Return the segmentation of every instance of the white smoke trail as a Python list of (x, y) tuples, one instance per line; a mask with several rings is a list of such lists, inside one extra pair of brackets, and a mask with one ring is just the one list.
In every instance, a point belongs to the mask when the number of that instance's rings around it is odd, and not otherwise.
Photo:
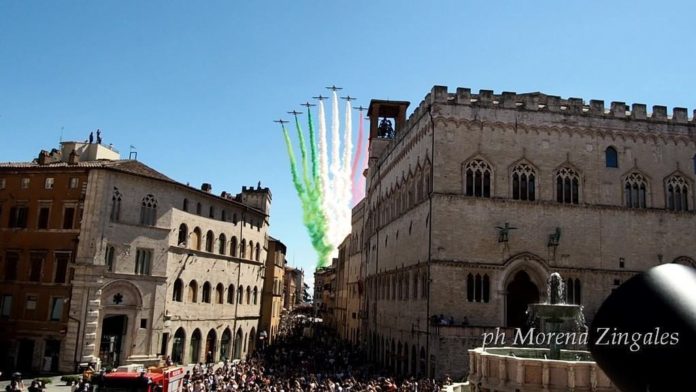
[(342, 235), (347, 235), (351, 230), (351, 215), (350, 202), (352, 195), (352, 169), (351, 165), (352, 161), (352, 109), (350, 99), (346, 101), (345, 115), (344, 142), (344, 150), (342, 166), (342, 180), (340, 212), (341, 218), (340, 226)]
[(323, 197), (322, 202), (322, 209), (326, 218), (327, 226), (327, 238), (330, 244), (335, 246), (333, 239), (334, 235), (332, 234), (335, 230), (336, 225), (333, 212), (333, 200), (334, 196), (332, 190), (329, 174), (329, 164), (326, 121), (325, 108), (322, 100), (320, 98), (318, 111), (319, 125), (319, 139), (318, 143), (319, 157), (319, 172), (321, 183)]
[(329, 231), (329, 237), (332, 244), (336, 247), (341, 243), (341, 215), (340, 211), (341, 195), (341, 184), (342, 178), (341, 173), (340, 142), (340, 126), (338, 100), (336, 91), (332, 91), (331, 143), (330, 179), (329, 194), (329, 210), (328, 212), (330, 216), (329, 220), (332, 226)]

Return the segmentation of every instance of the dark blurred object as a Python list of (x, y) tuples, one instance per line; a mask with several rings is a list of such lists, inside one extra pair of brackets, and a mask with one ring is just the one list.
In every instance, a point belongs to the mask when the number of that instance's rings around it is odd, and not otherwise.
[(696, 269), (678, 264), (665, 264), (653, 268), (628, 280), (611, 294), (601, 306), (592, 323), (589, 333), (588, 346), (597, 363), (611, 379), (614, 384), (624, 392), (635, 391), (696, 391), (696, 376), (693, 371), (696, 360)]

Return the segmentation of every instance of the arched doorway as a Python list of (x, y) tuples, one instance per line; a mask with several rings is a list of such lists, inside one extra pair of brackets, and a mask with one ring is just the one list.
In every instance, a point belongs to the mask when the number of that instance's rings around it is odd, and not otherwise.
[(171, 358), (173, 362), (179, 364), (183, 363), (183, 353), (186, 336), (183, 328), (178, 328), (174, 336), (172, 347), (172, 351)]
[(252, 328), (249, 335), (249, 346), (248, 351), (250, 354), (254, 352), (255, 351), (256, 337), (256, 333), (255, 328)]
[(120, 365), (122, 360), (121, 356), (124, 337), (126, 334), (128, 321), (128, 317), (124, 315), (105, 316), (102, 323), (102, 329), (99, 355), (102, 365), (107, 366), (116, 367)]
[(191, 338), (190, 347), (190, 363), (194, 364), (199, 362), (200, 358), (201, 338), (201, 333), (199, 329), (196, 329), (193, 333)]
[(215, 330), (211, 329), (208, 333), (206, 339), (205, 353), (206, 355), (206, 363), (212, 363), (215, 361), (216, 351), (216, 340), (217, 336)]
[(234, 358), (239, 359), (241, 359), (242, 353), (243, 336), (241, 328), (241, 326), (237, 331), (235, 335), (234, 348), (235, 352), (234, 354)]
[(519, 271), (514, 276), (513, 280), (507, 285), (506, 306), (507, 326), (510, 327), (524, 328), (528, 326), (526, 313), (528, 305), (539, 301), (539, 291), (536, 285), (530, 279), (529, 275), (524, 271)]
[(229, 359), (230, 359), (230, 353), (231, 335), (231, 331), (227, 327), (223, 332), (222, 336), (221, 337), (221, 342), (220, 355), (222, 360)]

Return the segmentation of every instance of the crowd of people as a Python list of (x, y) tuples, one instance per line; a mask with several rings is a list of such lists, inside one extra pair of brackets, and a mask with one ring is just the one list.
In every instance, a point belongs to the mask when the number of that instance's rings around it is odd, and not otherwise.
[(220, 391), (225, 392), (248, 391), (277, 392), (322, 392), (367, 391), (371, 392), (394, 391), (432, 392), (441, 390), (441, 385), (430, 379), (416, 379), (412, 377), (394, 377), (387, 371), (367, 361), (362, 351), (334, 337), (329, 331), (314, 329), (312, 338), (302, 335), (303, 324), (299, 323), (289, 328), (271, 345), (254, 353), (244, 361), (226, 361), (221, 365), (199, 364), (186, 374), (184, 385), (188, 392), (205, 392)]

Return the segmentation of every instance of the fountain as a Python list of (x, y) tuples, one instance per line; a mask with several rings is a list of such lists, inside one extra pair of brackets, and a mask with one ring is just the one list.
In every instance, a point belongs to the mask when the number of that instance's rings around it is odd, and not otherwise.
[(514, 340), (509, 338), (506, 342), (517, 346), (495, 347), (480, 347), (469, 351), (469, 386), (471, 391), (586, 391), (601, 392), (618, 391), (608, 378), (592, 359), (588, 351), (566, 349), (568, 345), (583, 346), (587, 340), (587, 331), (581, 305), (565, 303), (565, 286), (559, 273), (551, 273), (547, 281), (547, 300), (543, 303), (528, 304), (527, 314), (530, 328), (524, 333), (520, 330), (516, 331)]
[[(556, 336), (562, 333), (572, 332), (587, 333), (587, 329), (582, 311), (582, 306), (575, 304), (566, 304), (565, 285), (559, 273), (555, 272), (549, 275), (547, 282), (547, 302), (528, 305), (527, 315), (532, 325), (539, 323), (541, 331)], [(550, 339), (549, 355), (548, 359), (561, 359), (561, 346), (556, 339)]]

